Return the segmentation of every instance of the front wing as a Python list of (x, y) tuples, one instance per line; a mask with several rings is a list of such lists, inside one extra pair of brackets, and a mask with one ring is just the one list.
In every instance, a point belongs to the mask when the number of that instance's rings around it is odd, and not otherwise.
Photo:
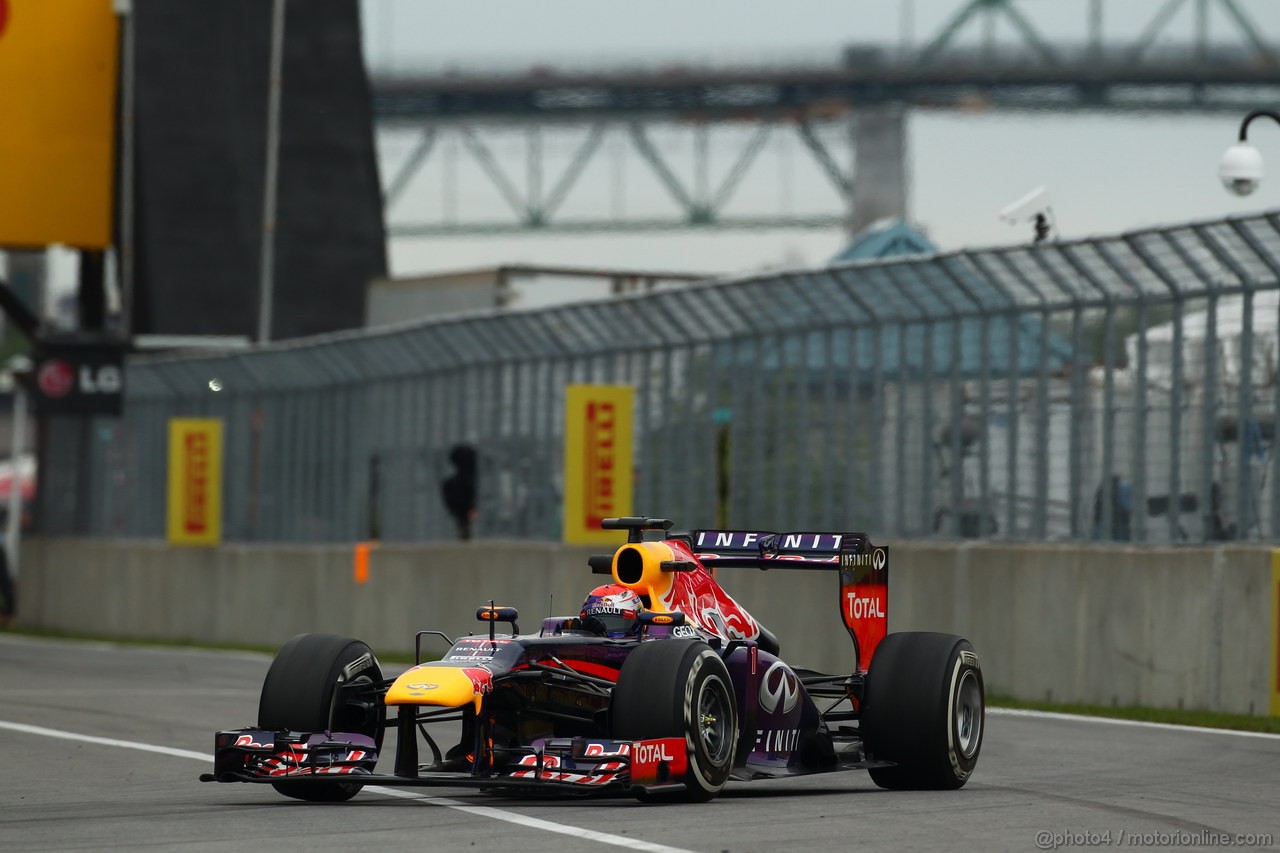
[(417, 775), (390, 775), (374, 773), (379, 753), (372, 739), (360, 734), (337, 732), (316, 733), (274, 732), (258, 729), (222, 730), (215, 735), (214, 772), (200, 777), (203, 782), (294, 783), (332, 784), (338, 782), (392, 786), (440, 786), (527, 790), (583, 794), (615, 788), (638, 788), (650, 792), (681, 791), (688, 764), (685, 742), (682, 738), (625, 741), (585, 738), (542, 739), (522, 748), (503, 751), (508, 760), (500, 771), (486, 770), (487, 765), (477, 762), (470, 771), (456, 772), (421, 767)]

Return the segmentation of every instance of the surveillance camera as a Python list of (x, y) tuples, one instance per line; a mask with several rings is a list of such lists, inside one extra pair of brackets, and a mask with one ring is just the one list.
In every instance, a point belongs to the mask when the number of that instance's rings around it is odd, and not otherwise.
[(999, 213), (999, 218), (1012, 225), (1024, 221), (1034, 221), (1037, 215), (1045, 213), (1051, 206), (1049, 197), (1045, 187), (1038, 187), (1023, 197), (1003, 208)]
[(1261, 155), (1254, 146), (1242, 141), (1231, 147), (1226, 151), (1221, 161), (1219, 172), (1220, 179), (1227, 190), (1238, 196), (1247, 196), (1257, 189), (1263, 177), (1263, 163)]

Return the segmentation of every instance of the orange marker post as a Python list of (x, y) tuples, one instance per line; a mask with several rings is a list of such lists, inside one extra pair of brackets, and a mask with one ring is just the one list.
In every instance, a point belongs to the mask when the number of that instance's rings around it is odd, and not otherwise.
[(353, 568), (353, 579), (356, 584), (361, 585), (366, 583), (368, 579), (370, 556), (371, 551), (377, 548), (379, 543), (375, 541), (357, 542), (354, 549)]

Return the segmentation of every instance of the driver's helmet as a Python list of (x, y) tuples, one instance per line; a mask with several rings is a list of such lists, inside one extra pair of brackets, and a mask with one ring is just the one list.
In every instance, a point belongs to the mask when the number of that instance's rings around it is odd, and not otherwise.
[(583, 628), (602, 635), (612, 637), (623, 637), (636, 634), (639, 628), (638, 617), (644, 606), (639, 595), (626, 587), (616, 584), (608, 584), (596, 588), (587, 596), (580, 613)]

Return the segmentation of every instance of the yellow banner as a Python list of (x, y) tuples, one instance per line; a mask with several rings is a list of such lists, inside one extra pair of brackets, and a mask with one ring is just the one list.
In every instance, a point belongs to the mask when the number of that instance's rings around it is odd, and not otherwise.
[(632, 514), (633, 465), (632, 434), (634, 390), (631, 386), (569, 385), (566, 389), (564, 508), (563, 537), (565, 542), (575, 544), (619, 544), (622, 532), (600, 530), (602, 518), (627, 516)]
[(111, 0), (0, 0), (0, 246), (38, 247), (57, 242), (80, 248), (102, 249), (111, 244), (116, 100), (118, 26)]
[(1272, 617), (1271, 622), (1272, 635), (1270, 639), (1270, 667), (1269, 674), (1270, 712), (1271, 716), (1280, 716), (1280, 550), (1273, 550), (1272, 557), (1271, 583), (1269, 590)]
[(222, 445), (222, 422), (218, 419), (176, 419), (169, 420), (168, 517), (167, 521), (168, 541), (176, 545), (218, 545), (221, 539)]

